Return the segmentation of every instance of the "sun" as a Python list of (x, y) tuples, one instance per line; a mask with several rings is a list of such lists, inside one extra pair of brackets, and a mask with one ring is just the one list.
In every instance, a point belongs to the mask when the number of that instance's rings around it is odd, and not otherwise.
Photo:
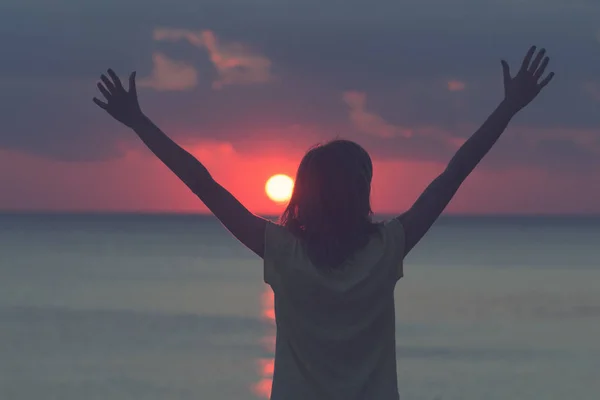
[(265, 191), (268, 197), (272, 200), (277, 203), (282, 203), (288, 201), (291, 197), (294, 185), (293, 179), (286, 175), (282, 174), (277, 174), (270, 177), (267, 181), (265, 187)]

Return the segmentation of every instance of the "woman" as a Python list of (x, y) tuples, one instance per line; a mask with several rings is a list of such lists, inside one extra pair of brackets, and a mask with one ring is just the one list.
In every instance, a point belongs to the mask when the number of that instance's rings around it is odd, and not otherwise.
[(553, 78), (553, 72), (543, 78), (549, 60), (543, 48), (538, 54), (533, 46), (527, 53), (517, 74), (512, 78), (507, 62), (502, 61), (504, 76), (504, 98), (485, 122), (459, 149), (446, 168), (428, 187), (407, 212), (381, 225), (371, 222), (370, 192), (372, 173), (372, 163), (366, 151), (354, 142), (338, 140), (313, 148), (305, 156), (298, 168), (293, 195), (278, 225), (251, 213), (212, 177), (203, 165), (169, 138), (143, 114), (138, 103), (134, 71), (129, 78), (129, 91), (125, 90), (118, 76), (110, 69), (97, 86), (107, 101), (93, 101), (117, 120), (133, 129), (150, 150), (182, 180), (237, 239), (264, 260), (264, 279), (274, 290), (277, 330), (275, 364), (272, 393), (272, 400), (345, 399), (398, 399), (395, 350), (394, 286), (403, 275), (403, 259), (425, 234), (440, 215), (463, 182), (501, 135), (515, 114), (528, 105)]

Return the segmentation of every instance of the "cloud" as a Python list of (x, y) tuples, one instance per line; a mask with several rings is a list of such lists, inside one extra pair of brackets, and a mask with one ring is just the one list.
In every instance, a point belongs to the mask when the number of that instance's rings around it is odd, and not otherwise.
[[(153, 211), (170, 209), (185, 212), (207, 211), (205, 206), (154, 155), (140, 144), (125, 151), (122, 157), (92, 162), (66, 162), (16, 151), (0, 150), (0, 209), (44, 209), (86, 211), (93, 210), (136, 210)], [(268, 178), (277, 172), (294, 176), (302, 153), (290, 154), (288, 143), (281, 141), (278, 150), (265, 152), (258, 148), (250, 149), (236, 143), (219, 140), (176, 140), (187, 150), (201, 161), (208, 169), (213, 177), (227, 186), (235, 196), (256, 212), (273, 212), (273, 203), (264, 194), (263, 187)]]
[(453, 92), (465, 90), (466, 86), (465, 82), (463, 82), (459, 80), (451, 80), (447, 82), (447, 86), (448, 90)]
[(261, 84), (273, 81), (274, 77), (271, 73), (271, 61), (264, 56), (255, 53), (245, 45), (236, 42), (224, 43), (218, 39), (214, 32), (209, 30), (195, 31), (181, 29), (161, 28), (154, 31), (154, 39), (158, 41), (175, 41), (186, 40), (196, 47), (205, 49), (208, 53), (210, 60), (217, 70), (218, 78), (213, 83), (213, 89), (219, 89), (229, 85), (240, 85)]
[(546, 129), (531, 127), (523, 127), (524, 133), (520, 135), (519, 139), (527, 143), (533, 144), (551, 141), (556, 141), (560, 142), (564, 141), (568, 141), (579, 147), (583, 148), (591, 152), (600, 153), (600, 132), (593, 130), (585, 130), (569, 128), (546, 128)]
[[(367, 109), (367, 96), (365, 92), (349, 91), (343, 93), (343, 100), (350, 109), (349, 118), (352, 125), (358, 132), (368, 134), (370, 139), (356, 137), (360, 142), (364, 142), (377, 159), (393, 159), (447, 162), (468, 137), (478, 130), (479, 125), (466, 120), (460, 121), (454, 126), (436, 122), (428, 123), (417, 121), (409, 115), (404, 115), (405, 121), (400, 124), (390, 122), (377, 113)], [(495, 170), (516, 166), (535, 166), (545, 168), (549, 171), (587, 171), (600, 165), (600, 136), (596, 130), (565, 127), (554, 128), (522, 125), (511, 125), (484, 164), (486, 169)]]
[[(89, 100), (97, 94), (94, 82), (107, 65), (121, 72), (151, 66), (153, 51), (160, 50), (167, 60), (183, 60), (198, 70), (198, 85), (214, 83), (215, 88), (242, 82), (272, 81), (271, 71), (281, 78), (275, 86), (252, 85), (240, 90), (188, 90), (166, 100), (162, 93), (151, 90), (144, 92), (142, 101), (145, 111), (178, 141), (184, 137), (225, 139), (242, 152), (256, 142), (265, 147), (278, 140), (301, 148), (339, 134), (351, 137), (373, 150), (377, 158), (447, 160), (456, 147), (447, 143), (472, 133), (495, 106), (502, 93), (499, 58), (505, 58), (516, 67), (526, 48), (532, 22), (542, 29), (536, 33), (552, 53), (554, 67), (561, 77), (518, 120), (527, 127), (510, 127), (526, 135), (507, 134), (498, 145), (509, 142), (512, 147), (494, 149), (500, 167), (514, 163), (516, 148), (529, 150), (534, 144), (523, 144), (532, 128), (545, 132), (560, 126), (571, 135), (578, 130), (599, 131), (598, 106), (581, 87), (582, 82), (598, 80), (598, 69), (587, 59), (598, 51), (596, 13), (577, 7), (564, 7), (553, 2), (540, 13), (537, 5), (523, 4), (529, 16), (516, 21), (500, 0), (483, 4), (474, 0), (467, 0), (469, 12), (456, 14), (443, 0), (411, 1), (413, 10), (405, 14), (405, 5), (386, 0), (376, 8), (351, 0), (342, 17), (336, 7), (312, 0), (293, 0), (279, 4), (264, 2), (233, 5), (227, 0), (198, 5), (197, 0), (181, 0), (176, 7), (155, 4), (137, 24), (127, 24), (139, 7), (121, 8), (112, 0), (100, 9), (83, 6), (67, 10), (63, 4), (48, 10), (34, 11), (21, 7), (19, 0), (9, 0), (15, 7), (4, 7), (0, 18), (11, 31), (0, 39), (5, 56), (0, 66), (0, 82), (4, 95), (0, 105), (0, 146), (65, 160), (98, 160), (122, 155), (115, 141), (124, 140), (128, 146), (141, 146), (130, 132), (98, 110)], [(536, 148), (534, 157), (522, 149), (517, 162), (544, 165), (555, 163), (558, 147), (544, 144)], [(166, 80), (178, 75), (151, 71), (140, 75), (158, 87), (186, 86)], [(358, 88), (368, 95), (363, 100), (354, 96), (354, 118), (349, 119), (349, 105), (339, 100), (343, 91)], [(105, 20), (113, 21), (112, 28), (122, 40), (108, 44), (104, 38)], [(156, 21), (168, 21), (166, 27), (210, 27), (210, 31), (179, 29), (157, 29)], [(62, 31), (55, 31), (55, 20), (65, 12), (73, 13)], [(287, 128), (298, 124), (316, 133), (308, 139)], [(447, 83), (452, 80), (466, 82), (465, 91), (452, 92)], [(86, 29), (79, 35), (62, 34), (77, 29), (77, 21), (86, 20)], [(10, 21), (24, 20), (31, 31), (25, 35)], [(241, 77), (227, 63), (230, 58), (241, 65)], [(482, 38), (498, 38), (496, 45), (490, 48)], [(373, 134), (364, 134), (353, 120), (357, 120)], [(402, 128), (413, 136), (406, 137), (397, 131)], [(439, 15), (451, 18), (431, 18), (431, 11)], [(34, 41), (34, 37), (45, 37), (44, 42)], [(438, 35), (447, 29), (451, 35)], [(131, 0), (142, 7), (142, 0)]]
[(155, 52), (152, 57), (154, 66), (150, 76), (139, 80), (139, 86), (151, 88), (160, 91), (180, 91), (189, 90), (195, 87), (198, 82), (198, 73), (194, 67), (184, 62), (171, 60), (162, 53)]
[(580, 130), (572, 128), (539, 128), (522, 125), (514, 125), (509, 127), (485, 159), (484, 168), (491, 170), (501, 170), (513, 167), (526, 166), (544, 169), (546, 172), (560, 174), (565, 173), (588, 174), (592, 171), (596, 171), (600, 166), (600, 135), (595, 130)]
[(444, 160), (464, 142), (465, 138), (456, 135), (442, 125), (430, 123), (428, 124), (418, 123), (398, 125), (390, 123), (377, 113), (366, 109), (367, 96), (364, 92), (354, 91), (347, 91), (342, 94), (342, 99), (350, 109), (349, 116), (350, 121), (356, 130), (377, 139), (386, 139), (375, 143), (373, 148), (377, 156), (386, 158), (391, 157), (407, 159), (420, 159), (430, 161)]
[(366, 94), (362, 92), (352, 91), (343, 92), (343, 101), (347, 104), (350, 109), (350, 120), (359, 131), (371, 135), (383, 138), (403, 137), (408, 138), (413, 137), (413, 132), (409, 129), (404, 128), (390, 124), (380, 116), (372, 112), (366, 110)]

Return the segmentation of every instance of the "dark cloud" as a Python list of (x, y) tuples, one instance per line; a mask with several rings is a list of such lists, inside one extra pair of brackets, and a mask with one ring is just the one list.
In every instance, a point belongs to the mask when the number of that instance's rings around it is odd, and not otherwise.
[(112, 158), (121, 154), (117, 150), (123, 137), (120, 133), (123, 129), (99, 113), (94, 108), (90, 91), (58, 81), (52, 84), (22, 83), (17, 87), (9, 85), (10, 95), (9, 101), (3, 101), (1, 111), (0, 146), (69, 161), (91, 161)]
[[(145, 110), (170, 132), (185, 138), (209, 138), (233, 142), (241, 152), (252, 137), (284, 143), (292, 140), (307, 146), (313, 137), (299, 138), (294, 126), (302, 126), (327, 138), (339, 135), (358, 140), (378, 156), (439, 160), (447, 160), (455, 148), (448, 144), (448, 137), (465, 138), (485, 119), (502, 96), (499, 58), (507, 58), (515, 68), (530, 42), (548, 46), (557, 78), (549, 90), (515, 122), (539, 129), (553, 129), (557, 126), (575, 130), (600, 131), (599, 107), (581, 87), (587, 82), (600, 80), (600, 44), (595, 38), (600, 5), (592, 1), (572, 1), (569, 6), (557, 1), (491, 1), (465, 0), (450, 3), (440, 0), (367, 3), (355, 0), (325, 2), (292, 0), (285, 2), (263, 0), (255, 2), (221, 0), (131, 1), (125, 6), (115, 0), (98, 3), (64, 0), (47, 4), (30, 1), (5, 0), (0, 7), (0, 44), (4, 56), (0, 68), (0, 84), (3, 94), (0, 104), (0, 146), (70, 160), (93, 160), (118, 156), (122, 147), (135, 139), (91, 104), (96, 76), (109, 65), (124, 74), (135, 68), (144, 77), (152, 75), (155, 54), (193, 66), (198, 74), (194, 90), (158, 93), (145, 87), (140, 90)], [(270, 60), (272, 73), (278, 80), (250, 86), (230, 85), (216, 91), (211, 86), (222, 72), (205, 51), (186, 42), (158, 42), (152, 38), (156, 28), (174, 28), (198, 31), (209, 29), (223, 42), (237, 42)], [(598, 155), (567, 137), (526, 144), (518, 138), (502, 141), (489, 166), (509, 162), (547, 164), (562, 162), (594, 162)], [(417, 131), (414, 137), (377, 138), (357, 131), (341, 95), (348, 90), (366, 93), (369, 110), (390, 124)], [(154, 87), (190, 89), (189, 81), (154, 81)], [(450, 81), (464, 83), (464, 90), (447, 90)]]
[[(600, 167), (600, 135), (593, 141), (586, 145), (578, 143), (568, 138), (537, 138), (524, 140), (518, 136), (519, 126), (507, 131), (506, 136), (500, 140), (485, 162), (486, 167), (500, 169), (508, 165), (531, 165), (541, 167), (552, 173), (577, 172), (584, 172), (592, 168)], [(522, 128), (523, 135), (527, 136), (527, 128)]]

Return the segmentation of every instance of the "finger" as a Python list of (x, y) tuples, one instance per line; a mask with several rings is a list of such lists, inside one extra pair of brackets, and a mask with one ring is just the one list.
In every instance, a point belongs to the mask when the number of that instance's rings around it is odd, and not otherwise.
[(505, 84), (509, 82), (512, 78), (511, 77), (510, 68), (508, 64), (505, 60), (501, 60), (501, 62), (503, 70), (503, 74), (504, 82)]
[(115, 87), (113, 83), (104, 75), (101, 75), (101, 79), (104, 84), (108, 90), (112, 95), (112, 93), (115, 89)]
[(107, 71), (109, 75), (113, 81), (115, 85), (115, 87), (119, 90), (124, 90), (120, 79), (117, 75), (112, 69), (108, 69), (108, 71)]
[(107, 101), (112, 97), (111, 93), (106, 89), (102, 83), (98, 82), (97, 85), (98, 88)]
[(136, 80), (136, 71), (134, 71), (130, 74), (129, 81), (129, 92), (133, 94), (137, 95)]
[(536, 47), (537, 46), (532, 46), (529, 50), (524, 59), (523, 60), (521, 67), (520, 72), (526, 71), (528, 68), (534, 53), (535, 53)]
[(539, 83), (538, 88), (539, 90), (543, 89), (546, 85), (548, 85), (555, 75), (554, 72), (551, 72), (546, 78)]
[(539, 80), (544, 73), (549, 62), (549, 57), (545, 57), (543, 61), (537, 70), (535, 71), (534, 76), (537, 79), (535, 80)]
[(546, 51), (543, 47), (538, 53), (530, 66), (529, 70), (531, 73), (535, 73), (535, 72), (538, 68), (546, 52)]
[(101, 108), (105, 110), (107, 109), (108, 105), (104, 102), (94, 97), (93, 100), (93, 102)]

